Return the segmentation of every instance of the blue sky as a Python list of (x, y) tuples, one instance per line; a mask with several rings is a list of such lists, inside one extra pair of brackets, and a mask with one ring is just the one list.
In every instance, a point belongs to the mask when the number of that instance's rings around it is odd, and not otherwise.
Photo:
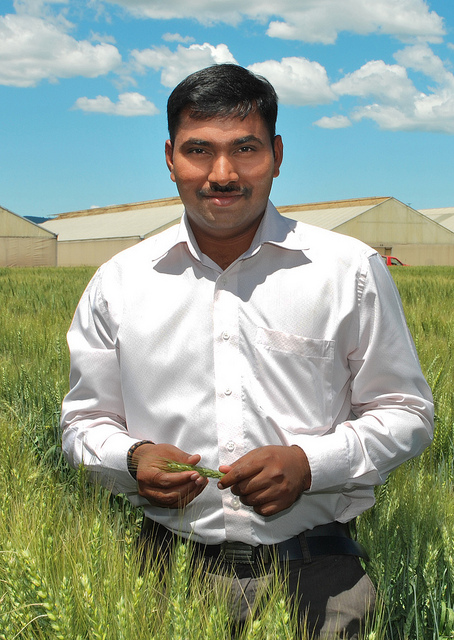
[(292, 204), (372, 196), (392, 196), (416, 208), (454, 206), (454, 0), (192, 0), (0, 0), (0, 205), (21, 215), (47, 216), (67, 211), (174, 196), (176, 191), (164, 162), (164, 142), (167, 136), (165, 111), (167, 97), (174, 86), (189, 73), (214, 63), (235, 62), (267, 77), (275, 85), (280, 101), (278, 128), (284, 139), (284, 162), (271, 194), (275, 205)]

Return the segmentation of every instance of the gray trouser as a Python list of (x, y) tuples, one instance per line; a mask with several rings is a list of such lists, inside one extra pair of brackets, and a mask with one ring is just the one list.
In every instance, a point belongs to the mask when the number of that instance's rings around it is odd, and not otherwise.
[[(234, 624), (241, 629), (253, 609), (255, 600), (276, 578), (289, 586), (288, 590), (303, 626), (307, 625), (309, 637), (318, 637), (322, 640), (346, 639), (355, 640), (366, 622), (372, 615), (375, 603), (376, 593), (371, 581), (365, 572), (357, 555), (339, 555), (337, 551), (328, 555), (311, 555), (308, 550), (306, 536), (302, 534), (298, 537), (303, 559), (277, 562), (277, 572), (273, 563), (230, 563), (211, 557), (207, 558), (204, 551), (208, 548), (196, 543), (191, 543), (196, 556), (204, 562), (207, 575), (216, 583), (229, 587), (231, 616)], [(150, 550), (154, 556), (168, 557), (176, 541), (182, 539), (160, 526), (145, 518), (140, 540), (146, 555)]]
[[(342, 638), (356, 639), (365, 622), (372, 616), (376, 597), (375, 589), (357, 557), (345, 555), (316, 556), (309, 563), (297, 560), (282, 564), (281, 569), (282, 580), (287, 579), (290, 593), (297, 607), (302, 626), (307, 625), (308, 634), (324, 640)], [(211, 574), (215, 581), (228, 582), (230, 587), (232, 615), (240, 628), (247, 619), (256, 598), (264, 588), (270, 585), (276, 574), (272, 573), (252, 578), (247, 570), (243, 571), (239, 568), (234, 579), (217, 574)]]

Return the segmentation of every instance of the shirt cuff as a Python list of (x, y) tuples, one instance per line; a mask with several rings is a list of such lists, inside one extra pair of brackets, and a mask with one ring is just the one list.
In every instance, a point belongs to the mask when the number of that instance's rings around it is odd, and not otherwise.
[(103, 445), (102, 462), (102, 475), (111, 476), (112, 484), (112, 488), (115, 493), (137, 493), (137, 482), (131, 475), (128, 469), (127, 459), (129, 448), (141, 440), (133, 438), (124, 433), (119, 433), (109, 437)]
[(349, 459), (349, 446), (348, 439), (341, 433), (334, 433), (321, 436), (305, 436), (295, 439), (294, 443), (301, 447), (307, 456), (311, 472), (311, 485), (307, 492), (309, 493), (329, 491), (344, 487), (351, 477), (351, 471)]

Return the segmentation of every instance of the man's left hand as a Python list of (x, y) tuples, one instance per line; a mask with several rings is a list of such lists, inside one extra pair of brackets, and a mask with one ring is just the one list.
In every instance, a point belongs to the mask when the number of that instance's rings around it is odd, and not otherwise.
[(236, 461), (230, 466), (221, 466), (220, 471), (226, 474), (218, 483), (219, 489), (225, 489), (230, 487), (233, 494), (239, 496), (243, 504), (253, 507), (255, 512), (264, 516), (274, 515), (290, 507), (311, 484), (311, 472), (307, 457), (303, 449), (297, 446), (287, 446), (271, 445), (252, 450)]

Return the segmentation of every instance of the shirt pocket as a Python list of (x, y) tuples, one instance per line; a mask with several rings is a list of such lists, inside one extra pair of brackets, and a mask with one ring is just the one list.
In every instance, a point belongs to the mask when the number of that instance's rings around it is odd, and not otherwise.
[(275, 428), (298, 434), (325, 434), (332, 426), (333, 371), (334, 355), (334, 341), (310, 338), (263, 328), (258, 328), (255, 341), (255, 394), (259, 410), (266, 415), (266, 420), (271, 420)]

